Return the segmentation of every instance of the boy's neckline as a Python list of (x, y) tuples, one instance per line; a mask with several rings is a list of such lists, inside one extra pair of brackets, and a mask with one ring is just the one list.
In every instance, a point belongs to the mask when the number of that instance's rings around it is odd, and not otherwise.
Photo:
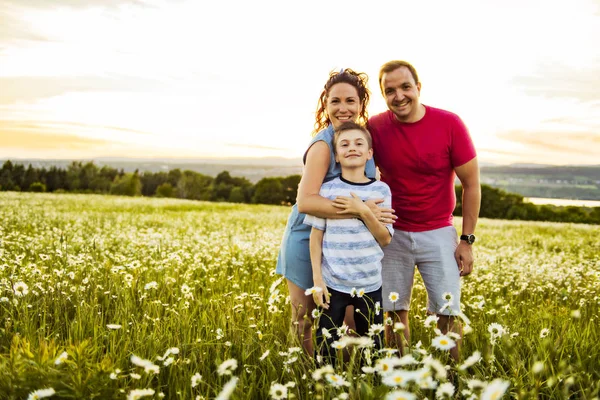
[(364, 182), (354, 182), (346, 179), (342, 176), (340, 174), (339, 179), (343, 182), (351, 185), (364, 186), (368, 185), (377, 180), (373, 178), (370, 178), (364, 177), (368, 179), (368, 181)]

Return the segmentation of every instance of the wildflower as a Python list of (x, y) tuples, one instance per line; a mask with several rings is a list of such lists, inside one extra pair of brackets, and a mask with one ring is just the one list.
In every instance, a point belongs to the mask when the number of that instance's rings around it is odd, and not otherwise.
[(230, 359), (225, 361), (218, 366), (217, 371), (220, 376), (227, 375), (231, 375), (233, 371), (237, 369), (238, 365), (238, 363), (236, 359)]
[(357, 293), (357, 289), (354, 287), (353, 287), (350, 292), (350, 294), (352, 298), (356, 297)]
[(134, 365), (138, 366), (143, 367), (146, 373), (152, 372), (158, 374), (159, 372), (159, 367), (153, 363), (149, 360), (146, 360), (139, 357), (135, 355), (132, 355), (130, 360)]
[(341, 387), (342, 386), (350, 386), (350, 383), (344, 379), (341, 375), (337, 374), (330, 373), (326, 375), (326, 380), (333, 386)]
[(327, 365), (323, 367), (316, 370), (312, 373), (312, 377), (314, 381), (319, 381), (322, 379), (324, 375), (334, 373), (334, 369), (331, 365)]
[(386, 317), (384, 321), (385, 325), (388, 326), (392, 326), (393, 324), (393, 319), (390, 317)]
[(236, 387), (239, 378), (237, 377), (232, 377), (230, 381), (224, 385), (223, 389), (215, 399), (216, 400), (227, 400), (232, 394)]
[(54, 363), (55, 365), (59, 365), (61, 364), (68, 359), (68, 355), (66, 351), (64, 352), (62, 352), (56, 359)]
[(365, 289), (363, 288), (359, 288), (361, 289), (358, 289), (356, 294), (358, 298), (362, 298), (363, 297), (365, 293)]
[(455, 347), (456, 346), (456, 342), (446, 335), (440, 335), (435, 337), (432, 341), (432, 346), (440, 350), (449, 350)]
[(224, 337), (223, 330), (220, 328), (219, 327), (216, 331), (216, 337), (217, 335), (216, 339), (219, 340), (223, 338)]
[(195, 373), (191, 378), (191, 387), (194, 388), (198, 385), (202, 378), (203, 377), (199, 374), (201, 373)]
[(543, 328), (540, 333), (540, 338), (543, 338), (547, 337), (550, 331), (548, 328)]
[(481, 395), (481, 400), (496, 400), (501, 398), (508, 388), (510, 384), (510, 382), (499, 379), (496, 379), (487, 385), (483, 391)]
[(270, 350), (266, 350), (261, 356), (259, 359), (261, 361), (262, 361), (270, 354)]
[(505, 332), (505, 330), (503, 326), (497, 323), (492, 323), (488, 325), (488, 332), (493, 336), (498, 337), (502, 336)]
[(341, 327), (337, 328), (337, 333), (338, 337), (342, 337), (347, 334), (349, 328), (344, 322)]
[(402, 390), (396, 390), (391, 392), (390, 392), (386, 395), (385, 400), (413, 400), (417, 399), (416, 395), (412, 393)]
[(463, 335), (465, 335), (469, 334), (473, 332), (473, 328), (469, 325), (465, 325), (463, 328)]
[(269, 393), (270, 397), (275, 400), (284, 399), (288, 397), (288, 388), (284, 385), (277, 383), (275, 383), (271, 385)]
[(182, 294), (189, 294), (191, 292), (191, 288), (186, 284), (182, 284), (181, 289)]
[(399, 331), (404, 331), (405, 329), (405, 325), (401, 322), (397, 322), (393, 324), (395, 325), (394, 326), (393, 330), (396, 334)]
[(333, 337), (332, 336), (328, 329), (324, 328), (322, 328), (321, 332), (324, 337), (329, 339), (329, 338)]
[(449, 382), (448, 382), (441, 384), (438, 388), (436, 392), (436, 398), (438, 399), (442, 399), (447, 397), (451, 398), (454, 394), (455, 388), (453, 384)]
[(417, 364), (418, 362), (411, 354), (407, 354), (401, 358), (400, 359), (398, 364), (402, 366)]
[(479, 351), (475, 351), (472, 355), (467, 358), (462, 365), (458, 366), (459, 370), (463, 371), (467, 369), (475, 364), (481, 360), (481, 354)]
[(117, 369), (109, 375), (109, 378), (112, 380), (116, 380), (118, 376), (118, 374), (120, 371), (121, 370)]
[(313, 319), (316, 319), (320, 317), (321, 313), (319, 310), (320, 309), (315, 308), (314, 310), (313, 308), (311, 315)]
[(48, 388), (44, 389), (39, 389), (33, 392), (31, 392), (27, 398), (27, 400), (35, 400), (44, 398), (52, 396), (55, 394), (55, 390), (52, 388)]
[(375, 304), (375, 315), (379, 316), (379, 315), (381, 311), (381, 305), (379, 301), (378, 300)]
[(424, 320), (423, 325), (427, 328), (431, 328), (432, 326), (436, 326), (437, 323), (439, 319), (437, 316), (438, 315), (430, 315)]
[(22, 282), (18, 282), (14, 284), (13, 289), (15, 296), (20, 297), (27, 295), (29, 293), (28, 286), (26, 283)]
[(368, 336), (370, 336), (377, 335), (384, 331), (384, 326), (381, 324), (373, 324), (369, 327)]
[(454, 297), (452, 293), (450, 292), (446, 292), (442, 294), (442, 296), (443, 300), (448, 303), (452, 303), (454, 299)]
[(174, 361), (174, 357), (168, 357), (163, 363), (164, 366), (168, 366), (172, 364)]
[(575, 319), (577, 319), (581, 318), (581, 314), (580, 310), (576, 309), (578, 310), (573, 310), (571, 313), (571, 317)]
[(155, 392), (153, 389), (136, 389), (131, 391), (130, 391), (127, 397), (127, 400), (136, 400), (142, 398), (140, 397), (153, 396)]
[(305, 290), (305, 295), (312, 295), (317, 293), (322, 292), (322, 288), (317, 286), (314, 286)]
[(435, 372), (435, 377), (439, 380), (445, 379), (447, 375), (447, 372), (444, 365), (439, 361), (430, 356), (428, 356), (422, 360), (423, 364), (427, 366), (430, 369)]
[(389, 299), (392, 303), (396, 303), (399, 299), (399, 294), (396, 292), (390, 292), (388, 299), (389, 297)]
[(535, 374), (537, 374), (543, 371), (544, 369), (544, 364), (542, 361), (538, 361), (534, 363), (532, 367), (532, 372)]
[(393, 370), (383, 376), (382, 382), (387, 386), (394, 387), (405, 386), (411, 381), (415, 379), (414, 373), (410, 371), (398, 370)]
[(158, 285), (158, 283), (154, 281), (148, 283), (144, 286), (144, 290), (157, 289)]
[(111, 330), (117, 330), (122, 328), (122, 325), (118, 324), (107, 324), (106, 327)]
[(331, 347), (337, 350), (340, 350), (345, 348), (346, 347), (346, 343), (347, 342), (339, 340), (341, 341), (336, 341), (332, 342)]
[(399, 359), (396, 357), (392, 357), (390, 358), (381, 358), (377, 360), (376, 367), (377, 371), (378, 371), (383, 374), (387, 373), (393, 370), (396, 365), (399, 365)]

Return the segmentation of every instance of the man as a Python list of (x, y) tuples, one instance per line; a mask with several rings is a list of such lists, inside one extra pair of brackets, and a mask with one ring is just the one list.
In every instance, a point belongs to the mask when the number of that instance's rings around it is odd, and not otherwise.
[[(391, 244), (384, 249), (383, 268), (383, 308), (393, 320), (405, 324), (404, 337), (409, 343), (410, 335), (408, 317), (415, 265), (419, 268), (428, 293), (428, 312), (438, 316), (438, 328), (444, 333), (451, 331), (460, 334), (462, 330), (454, 318), (460, 314), (460, 277), (471, 273), (473, 266), (473, 244), (481, 197), (478, 163), (475, 150), (467, 129), (459, 117), (450, 112), (420, 104), (421, 83), (414, 67), (406, 61), (391, 61), (380, 67), (379, 84), (389, 110), (369, 119), (368, 127), (373, 137), (374, 157), (381, 174), (381, 179), (391, 187), (392, 205), (398, 217), (394, 224), (395, 231)], [(460, 179), (463, 188), (462, 205), (463, 210), (462, 233), (457, 245), (457, 233), (453, 226), (452, 213), (456, 204), (454, 185), (455, 175)], [(389, 344), (403, 350), (402, 337), (392, 326), (386, 326), (386, 338)], [(450, 351), (453, 358), (459, 360), (458, 344)]]

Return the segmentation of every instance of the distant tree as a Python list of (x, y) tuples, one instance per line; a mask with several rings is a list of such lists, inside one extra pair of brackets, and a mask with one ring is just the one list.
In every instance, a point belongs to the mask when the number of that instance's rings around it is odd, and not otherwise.
[(111, 194), (129, 196), (141, 196), (141, 181), (137, 172), (124, 174), (124, 175), (115, 177), (115, 181), (112, 185), (110, 191)]
[(253, 203), (268, 204), (273, 204), (280, 205), (284, 202), (285, 198), (285, 194), (283, 190), (283, 186), (279, 178), (263, 178), (256, 184), (254, 190)]
[(175, 190), (171, 184), (167, 182), (164, 183), (157, 187), (155, 193), (156, 197), (166, 197), (170, 198), (171, 197), (175, 197)]
[(283, 188), (284, 198), (283, 202), (286, 204), (291, 205), (296, 202), (297, 194), (299, 183), (301, 179), (301, 175), (291, 175), (281, 179), (282, 186)]
[(211, 197), (211, 190), (210, 188), (213, 178), (193, 171), (186, 170), (182, 174), (177, 184), (177, 189), (178, 197), (182, 198), (198, 200), (209, 200)]
[(27, 168), (24, 175), (22, 188), (25, 190), (31, 190), (30, 186), (34, 183), (37, 182), (39, 183), (40, 179), (38, 172), (38, 170), (34, 168), (30, 163)]
[(29, 191), (34, 192), (46, 192), (46, 185), (40, 182), (33, 182), (29, 187)]
[(230, 195), (228, 201), (234, 203), (243, 203), (247, 200), (246, 199), (243, 187), (233, 187), (230, 193)]

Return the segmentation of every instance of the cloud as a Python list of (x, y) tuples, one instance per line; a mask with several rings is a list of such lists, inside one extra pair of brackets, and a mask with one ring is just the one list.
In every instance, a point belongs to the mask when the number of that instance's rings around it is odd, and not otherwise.
[(500, 149), (479, 149), (484, 152), (504, 156), (511, 156), (515, 159), (532, 162), (542, 162), (550, 164), (565, 164), (569, 163), (590, 164), (597, 164), (600, 145), (600, 133), (585, 132), (569, 133), (550, 131), (527, 131), (514, 130), (502, 132), (498, 135), (499, 139), (505, 140), (511, 143), (511, 150), (507, 151)]
[(233, 147), (237, 147), (249, 149), (273, 150), (276, 151), (286, 151), (290, 150), (288, 148), (274, 147), (265, 146), (248, 144), (225, 143), (225, 145)]
[(519, 75), (512, 79), (512, 83), (529, 95), (550, 98), (569, 98), (584, 102), (591, 102), (600, 100), (600, 80), (597, 79), (600, 74), (600, 60), (596, 60), (593, 65), (577, 68), (565, 65), (555, 64), (540, 66), (538, 74), (529, 76)]
[(103, 78), (99, 77), (90, 77), (80, 76), (78, 77), (10, 77), (0, 78), (0, 104), (13, 104), (19, 102), (31, 102), (43, 98), (58, 96), (66, 93), (73, 92), (110, 91), (129, 92), (140, 92), (149, 91), (160, 86), (160, 82), (155, 80), (126, 76), (115, 76)]
[(114, 143), (101, 139), (86, 138), (77, 136), (57, 133), (44, 134), (33, 132), (25, 132), (21, 130), (14, 130), (6, 129), (0, 125), (0, 148), (7, 149), (22, 149), (26, 148), (30, 150), (85, 150), (100, 146), (105, 147)]

